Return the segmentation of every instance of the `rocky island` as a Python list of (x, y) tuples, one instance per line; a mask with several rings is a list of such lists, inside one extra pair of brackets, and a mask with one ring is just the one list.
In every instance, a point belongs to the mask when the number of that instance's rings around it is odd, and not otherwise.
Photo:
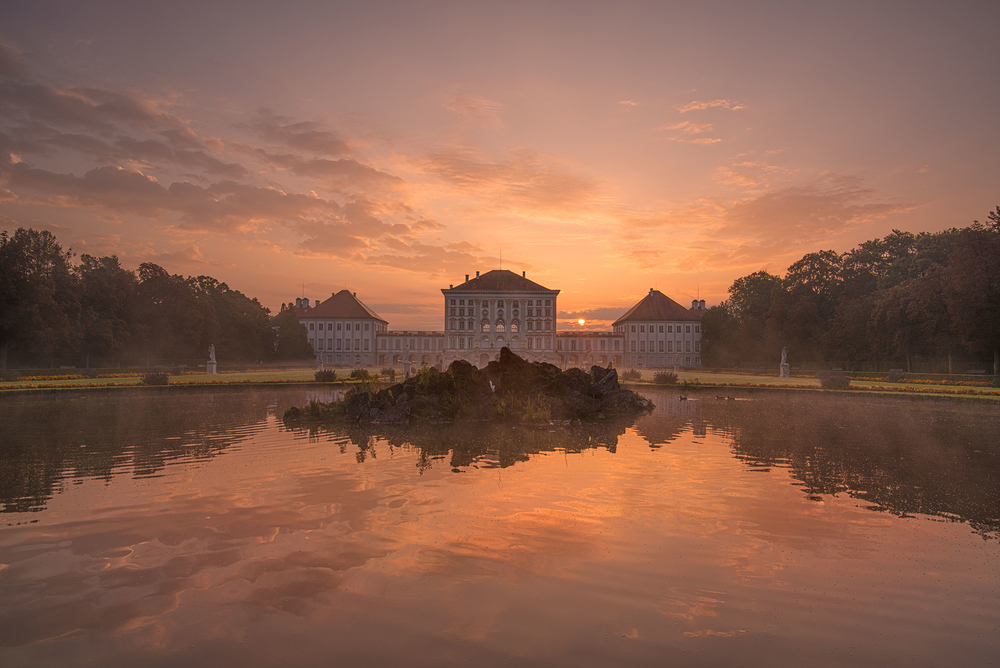
[(620, 387), (616, 370), (593, 366), (589, 373), (575, 367), (564, 371), (551, 364), (527, 361), (503, 347), (498, 360), (480, 369), (465, 361), (454, 361), (444, 373), (432, 368), (422, 370), (404, 382), (383, 389), (375, 382), (364, 382), (348, 391), (343, 400), (328, 403), (312, 402), (304, 408), (291, 407), (283, 416), (286, 423), (321, 421), (387, 424), (412, 422), (502, 421), (532, 423), (573, 420), (590, 421), (645, 412), (653, 408), (652, 403), (631, 391)]

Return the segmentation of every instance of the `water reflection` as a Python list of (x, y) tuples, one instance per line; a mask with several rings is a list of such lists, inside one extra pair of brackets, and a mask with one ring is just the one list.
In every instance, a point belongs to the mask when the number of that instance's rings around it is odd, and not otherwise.
[(920, 514), (966, 522), (983, 537), (1000, 537), (1000, 431), (1000, 413), (994, 405), (942, 404), (922, 400), (892, 398), (874, 399), (830, 395), (816, 396), (792, 393), (776, 395), (761, 393), (721, 401), (706, 393), (693, 400), (681, 401), (676, 394), (651, 395), (659, 410), (655, 416), (641, 420), (635, 429), (655, 448), (668, 443), (685, 430), (704, 435), (706, 427), (730, 440), (734, 455), (755, 469), (787, 468), (812, 501), (843, 494), (869, 502), (869, 509), (905, 516)]
[[(995, 665), (1000, 655), (993, 631), (1000, 622), (1000, 549), (954, 523), (906, 520), (914, 512), (968, 521), (982, 536), (996, 531), (996, 411), (943, 412), (929, 404), (869, 403), (827, 397), (755, 396), (744, 402), (651, 393), (658, 411), (636, 422), (544, 429), (484, 425), (287, 430), (275, 416), (307, 399), (301, 390), (272, 392), (86, 397), (73, 406), (63, 397), (30, 399), (14, 407), (16, 440), (4, 439), (5, 500), (34, 512), (20, 515), (12, 507), (0, 532), (0, 658), (3, 665), (328, 665), (331, 655), (346, 665), (895, 665)], [(41, 460), (50, 476), (21, 488), (13, 481)], [(872, 513), (851, 498), (889, 512)]]
[(0, 450), (0, 501), (2, 512), (17, 513), (43, 510), (46, 504), (66, 480), (89, 478), (110, 479), (113, 475), (128, 474), (141, 477), (158, 475), (169, 462), (184, 459), (208, 459), (245, 438), (261, 425), (276, 400), (276, 393), (242, 390), (235, 391), (103, 392), (3, 397), (4, 422)]
[(559, 451), (578, 453), (591, 448), (602, 448), (612, 453), (616, 451), (619, 438), (634, 422), (626, 419), (590, 424), (577, 424), (539, 427), (499, 424), (442, 424), (405, 426), (395, 425), (350, 425), (320, 426), (295, 431), (300, 434), (307, 433), (313, 438), (323, 437), (339, 442), (345, 452), (348, 445), (354, 446), (357, 463), (363, 463), (370, 457), (377, 457), (378, 447), (383, 444), (390, 449), (399, 449), (416, 452), (416, 467), (422, 472), (445, 460), (454, 472), (460, 472), (462, 467), (491, 468), (505, 468), (520, 462), (526, 462), (538, 453)]

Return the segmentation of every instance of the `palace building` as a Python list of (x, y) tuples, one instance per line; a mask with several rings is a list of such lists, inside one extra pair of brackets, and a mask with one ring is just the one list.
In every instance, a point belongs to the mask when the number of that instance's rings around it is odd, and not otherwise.
[(399, 366), (405, 361), (420, 366), (446, 367), (459, 358), (480, 367), (499, 357), (500, 348), (507, 347), (526, 360), (552, 363), (562, 368), (600, 366), (660, 368), (701, 365), (701, 318), (705, 311), (705, 301), (694, 300), (689, 310), (653, 288), (643, 299), (614, 322), (612, 331), (556, 331), (558, 290), (549, 289), (509, 270), (492, 270), (441, 290), (443, 297), (443, 331), (389, 331), (387, 322), (346, 289), (333, 294), (329, 299), (311, 305), (309, 299), (296, 299), (295, 312), (305, 326), (318, 363), (336, 366)]

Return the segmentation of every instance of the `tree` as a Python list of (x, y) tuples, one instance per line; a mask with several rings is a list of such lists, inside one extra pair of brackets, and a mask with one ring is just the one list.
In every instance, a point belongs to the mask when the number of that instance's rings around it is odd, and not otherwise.
[(6, 368), (9, 351), (13, 346), (28, 354), (50, 354), (60, 345), (72, 339), (78, 309), (74, 279), (70, 269), (71, 251), (64, 252), (51, 232), (20, 228), (11, 237), (5, 232), (0, 233), (0, 369)]
[(307, 331), (304, 324), (300, 323), (291, 304), (282, 304), (279, 314), (273, 317), (272, 325), (277, 333), (274, 352), (274, 358), (281, 360), (294, 360), (307, 359), (311, 360), (314, 356), (313, 350), (307, 339)]
[(161, 267), (152, 263), (142, 263), (139, 268), (139, 284), (138, 288), (139, 304), (137, 311), (138, 332), (136, 352), (143, 353), (147, 360), (154, 355), (172, 360), (187, 359), (207, 355), (207, 343), (203, 344), (203, 333), (205, 314), (199, 305), (191, 285), (181, 276), (171, 276)]
[(946, 299), (956, 330), (968, 344), (985, 352), (993, 352), (994, 374), (1000, 374), (1000, 224), (988, 227), (977, 223), (962, 231), (944, 273)]
[(90, 368), (90, 355), (118, 355), (131, 343), (136, 325), (136, 305), (138, 285), (135, 274), (122, 268), (116, 256), (97, 258), (84, 254), (75, 270), (80, 291), (80, 321), (82, 345), (85, 356), (85, 365)]

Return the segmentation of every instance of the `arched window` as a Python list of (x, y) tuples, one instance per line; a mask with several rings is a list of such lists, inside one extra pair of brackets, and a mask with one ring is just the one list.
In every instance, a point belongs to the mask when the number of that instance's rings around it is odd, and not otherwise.
[(482, 331), (484, 332), (488, 332), (489, 330), (489, 322), (484, 320), (481, 325)]
[(501, 320), (497, 322), (495, 331), (500, 332), (505, 332), (505, 323)]
[(516, 320), (511, 323), (511, 333), (515, 333), (519, 331), (519, 324)]
[(496, 347), (499, 348), (503, 347), (505, 345), (503, 336), (499, 336), (496, 341)]

